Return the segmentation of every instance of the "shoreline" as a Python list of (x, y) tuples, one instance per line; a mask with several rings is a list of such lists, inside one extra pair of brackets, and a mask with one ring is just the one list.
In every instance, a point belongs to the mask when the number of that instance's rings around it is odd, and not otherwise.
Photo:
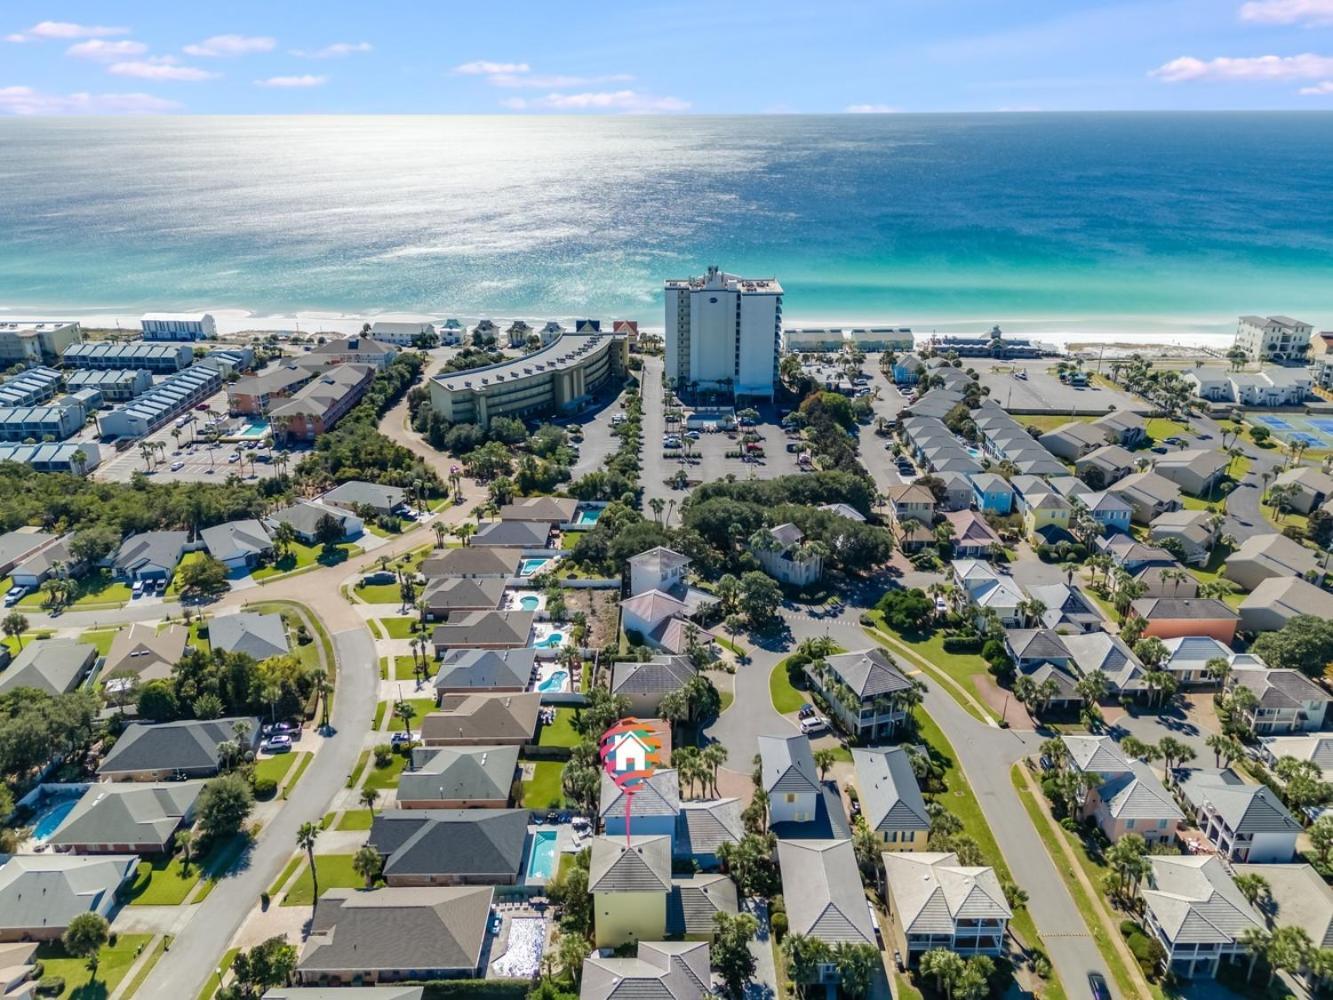
[[(998, 321), (1007, 336), (1024, 337), (1065, 350), (1098, 347), (1119, 353), (1143, 349), (1192, 352), (1228, 350), (1234, 339), (1234, 319), (1160, 316), (1127, 316), (1078, 319), (1034, 317)], [(220, 334), (319, 333), (350, 334), (359, 332), (364, 324), (385, 321), (441, 323), (449, 315), (391, 311), (357, 314), (318, 310), (266, 314), (237, 309), (197, 309), (213, 314)], [(792, 329), (815, 328), (910, 327), (918, 344), (935, 335), (979, 334), (987, 331), (997, 322), (991, 319), (961, 318), (921, 320), (902, 319), (891, 321), (839, 318), (807, 317), (787, 312), (783, 324)], [(60, 308), (40, 309), (0, 306), (0, 319), (75, 319), (88, 329), (138, 331), (139, 316), (117, 311)], [(502, 328), (517, 317), (540, 325), (552, 317), (571, 328), (576, 317), (490, 316)], [(642, 331), (660, 334), (663, 326), (640, 322)], [(456, 317), (469, 326), (484, 317)]]

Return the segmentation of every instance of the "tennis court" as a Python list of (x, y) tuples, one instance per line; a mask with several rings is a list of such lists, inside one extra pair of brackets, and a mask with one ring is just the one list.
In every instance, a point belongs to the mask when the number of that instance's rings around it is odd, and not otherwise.
[(1287, 444), (1297, 441), (1304, 441), (1309, 448), (1320, 449), (1333, 449), (1333, 417), (1324, 417), (1289, 414), (1277, 415), (1263, 414), (1252, 417), (1257, 423), (1268, 428), (1276, 438)]

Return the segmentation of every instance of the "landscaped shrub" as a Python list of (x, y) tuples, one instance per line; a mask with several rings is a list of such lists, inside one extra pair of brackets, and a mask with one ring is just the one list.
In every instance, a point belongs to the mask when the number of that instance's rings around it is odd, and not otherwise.
[(265, 800), (272, 798), (276, 794), (277, 788), (277, 783), (273, 778), (265, 777), (260, 777), (253, 780), (253, 790), (256, 799)]
[(975, 636), (946, 636), (942, 641), (942, 645), (945, 652), (959, 654), (979, 654), (982, 650), (982, 643), (980, 638)]
[(378, 768), (385, 768), (389, 766), (392, 761), (393, 750), (390, 744), (378, 744), (373, 749), (374, 765)]
[(36, 991), (39, 995), (46, 996), (59, 996), (64, 993), (65, 985), (65, 980), (59, 976), (44, 977), (38, 982)]
[(780, 942), (784, 939), (788, 929), (788, 915), (784, 912), (778, 912), (772, 914), (770, 918), (771, 931), (775, 941)]

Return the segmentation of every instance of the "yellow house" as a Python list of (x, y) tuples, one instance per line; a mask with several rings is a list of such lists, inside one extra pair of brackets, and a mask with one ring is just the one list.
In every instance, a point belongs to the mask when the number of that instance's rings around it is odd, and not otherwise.
[(1064, 498), (1053, 492), (1042, 492), (1028, 498), (1024, 515), (1024, 521), (1027, 535), (1031, 537), (1046, 528), (1054, 527), (1068, 532), (1070, 521), (1071, 506)]
[(907, 751), (899, 747), (885, 749), (868, 749), (854, 748), (852, 752), (855, 771), (855, 783), (863, 815), (871, 831), (876, 835), (884, 851), (925, 851), (930, 827), (930, 819)]
[(600, 836), (593, 842), (589, 873), (589, 890), (594, 899), (595, 947), (615, 947), (640, 941), (660, 941), (666, 936), (668, 898), (671, 891), (671, 839), (666, 836), (636, 836), (631, 838)]

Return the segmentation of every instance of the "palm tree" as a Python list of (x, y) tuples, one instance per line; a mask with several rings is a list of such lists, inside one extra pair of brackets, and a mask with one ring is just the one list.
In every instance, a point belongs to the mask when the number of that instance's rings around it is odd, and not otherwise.
[(191, 852), (194, 839), (193, 830), (188, 828), (177, 831), (174, 842), (182, 857), (181, 872), (182, 876), (188, 875), (192, 856)]
[(411, 725), (412, 719), (416, 717), (417, 713), (417, 709), (414, 705), (407, 701), (400, 700), (395, 704), (394, 711), (394, 716), (403, 722), (406, 733), (408, 743), (412, 743), (412, 730)]
[(312, 901), (312, 908), (317, 903), (319, 895), (317, 869), (314, 852), (315, 845), (322, 828), (314, 822), (304, 822), (297, 832), (297, 848), (305, 851), (310, 865), (313, 892)]
[(373, 820), (375, 807), (379, 797), (379, 791), (373, 788), (366, 787), (361, 790), (360, 795), (360, 801), (362, 805), (368, 809)]
[(1162, 756), (1163, 768), (1169, 784), (1173, 781), (1172, 771), (1175, 766), (1184, 764), (1194, 759), (1197, 753), (1192, 748), (1171, 736), (1165, 736), (1158, 742), (1157, 747)]
[(658, 497), (654, 497), (649, 500), (649, 506), (654, 515), (656, 522), (660, 525), (662, 522), (662, 515), (666, 505), (664, 500)]
[(369, 844), (363, 844), (353, 856), (352, 865), (353, 871), (362, 877), (367, 890), (372, 889), (382, 870), (383, 859), (377, 850)]
[(437, 520), (432, 526), (436, 539), (436, 547), (443, 548), (448, 530), (444, 524)]
[(711, 782), (713, 795), (718, 795), (717, 780), (718, 771), (725, 763), (729, 754), (727, 748), (719, 742), (714, 742), (703, 748), (701, 755), (701, 762), (711, 769)]
[(1233, 880), (1237, 888), (1251, 905), (1262, 911), (1271, 903), (1271, 887), (1267, 879), (1256, 873), (1236, 875)]

